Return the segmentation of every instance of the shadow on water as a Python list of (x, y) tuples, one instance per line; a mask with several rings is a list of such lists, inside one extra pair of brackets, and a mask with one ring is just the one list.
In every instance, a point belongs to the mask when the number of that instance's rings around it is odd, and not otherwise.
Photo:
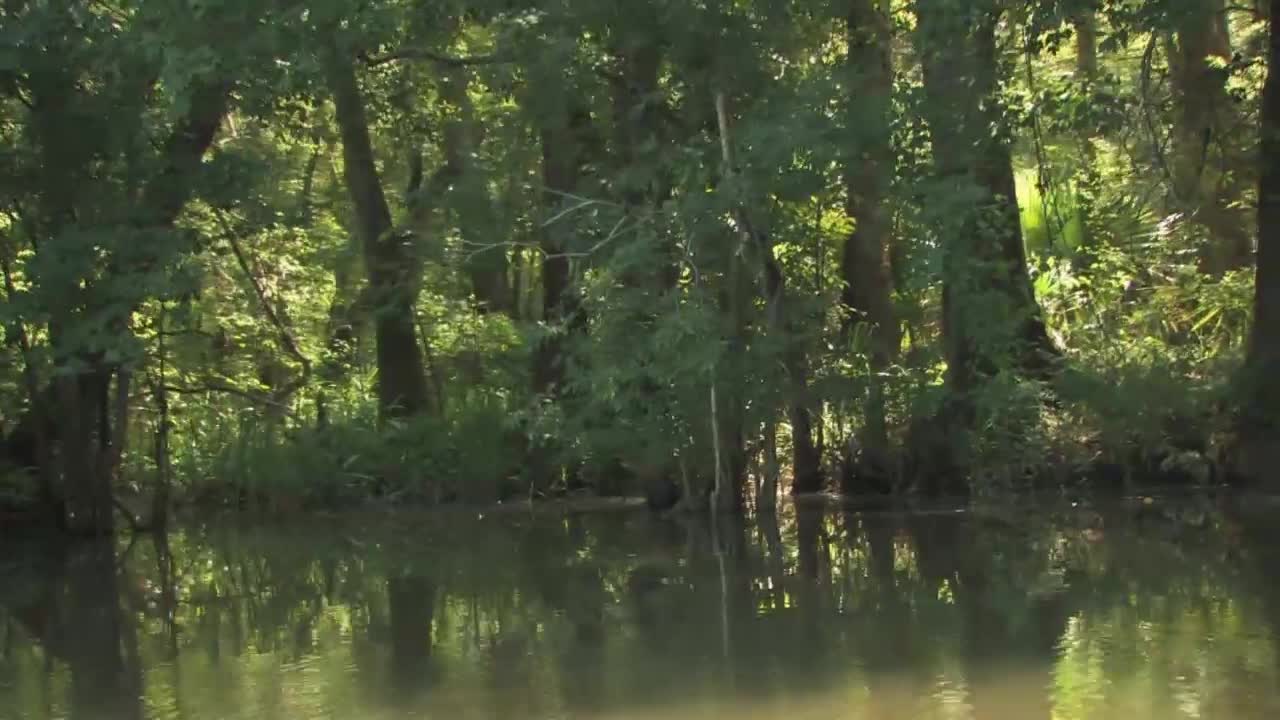
[(1000, 720), (1280, 717), (1280, 594), (1273, 573), (1280, 556), (1279, 506), (1255, 500), (1194, 498), (1054, 508), (875, 512), (805, 505), (743, 523), (660, 519), (641, 513), (476, 517), (413, 514), (315, 519), (274, 526), (230, 522), (187, 526), (166, 537), (65, 547), (46, 542), (7, 547), (0, 564), (0, 720), (59, 717), (164, 719), (361, 717), (650, 718), (772, 717), (961, 718)]

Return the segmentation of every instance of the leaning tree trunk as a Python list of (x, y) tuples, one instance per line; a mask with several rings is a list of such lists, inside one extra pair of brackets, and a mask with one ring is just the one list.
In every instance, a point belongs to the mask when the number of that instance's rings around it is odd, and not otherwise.
[(889, 443), (886, 418), (883, 376), (896, 354), (900, 338), (893, 311), (888, 249), (892, 223), (887, 203), (893, 160), (890, 129), (893, 75), (888, 21), (875, 0), (851, 0), (847, 19), (849, 88), (846, 109), (850, 146), (846, 150), (845, 182), (847, 193), (847, 211), (856, 224), (844, 243), (841, 269), (844, 286), (840, 301), (848, 315), (847, 330), (864, 341), (869, 351), (869, 388), (857, 458), (847, 456), (841, 490), (847, 493), (866, 492), (868, 483), (882, 489), (887, 479)]
[(1176, 42), (1171, 45), (1170, 68), (1177, 104), (1172, 168), (1175, 202), (1209, 235), (1199, 254), (1199, 268), (1210, 276), (1249, 266), (1253, 246), (1243, 208), (1250, 161), (1242, 150), (1246, 143), (1238, 135), (1242, 123), (1227, 89), (1228, 70), (1215, 65), (1233, 60), (1223, 0), (1194, 0), (1181, 6), (1176, 18)]
[(1261, 125), (1260, 177), (1258, 191), (1258, 238), (1253, 325), (1251, 330), (1244, 373), (1244, 402), (1238, 425), (1238, 443), (1234, 464), (1241, 475), (1251, 480), (1277, 484), (1276, 468), (1280, 462), (1280, 385), (1273, 380), (1280, 371), (1280, 71), (1280, 30), (1277, 26), (1280, 0), (1270, 0), (1269, 29), (1269, 68), (1263, 91)]
[(335, 50), (328, 59), (328, 81), (333, 97), (343, 146), (345, 183), (355, 208), (356, 232), (362, 243), (368, 275), (369, 300), (374, 316), (379, 422), (423, 414), (430, 409), (430, 401), (422, 352), (416, 337), (414, 311), (420, 267), (412, 248), (413, 234), (395, 232), (381, 181), (378, 175), (363, 101), (351, 58)]
[(931, 135), (938, 192), (929, 208), (943, 248), (943, 336), (947, 370), (948, 401), (941, 417), (942, 425), (927, 434), (944, 437), (952, 456), (927, 460), (931, 465), (941, 461), (940, 473), (964, 472), (967, 436), (976, 428), (975, 396), (995, 373), (1007, 368), (1029, 378), (1050, 379), (1055, 374), (1060, 354), (1048, 334), (1029, 278), (1016, 198), (1010, 142), (997, 95), (999, 71), (995, 31), (1000, 12), (994, 5), (960, 6), (941, 0), (920, 0), (918, 36), (923, 63), (926, 98), (925, 111)]

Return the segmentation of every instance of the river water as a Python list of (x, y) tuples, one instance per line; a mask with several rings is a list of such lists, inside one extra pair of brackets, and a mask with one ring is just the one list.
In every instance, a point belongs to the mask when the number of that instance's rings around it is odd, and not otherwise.
[(1262, 498), (1183, 498), (901, 513), (789, 507), (775, 517), (740, 523), (660, 519), (632, 510), (577, 514), (517, 511), (359, 514), (271, 521), (230, 518), (187, 521), (168, 535), (65, 547), (47, 540), (0, 538), (0, 719), (266, 720), (419, 718), (792, 719), (1173, 720), (1179, 718), (1280, 719), (1280, 505)]

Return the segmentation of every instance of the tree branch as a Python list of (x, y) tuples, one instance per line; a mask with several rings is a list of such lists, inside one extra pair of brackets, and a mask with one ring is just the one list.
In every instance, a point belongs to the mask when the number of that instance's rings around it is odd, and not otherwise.
[(235, 231), (220, 212), (215, 211), (215, 215), (232, 250), (238, 264), (253, 288), (258, 301), (270, 322), (277, 331), (282, 348), (302, 366), (302, 383), (311, 375), (312, 363), (301, 350), (289, 326), (271, 301), (266, 290), (261, 284), (241, 247)]
[(257, 405), (269, 406), (277, 408), (286, 416), (294, 420), (298, 420), (296, 413), (285, 404), (262, 394), (214, 381), (206, 381), (202, 384), (197, 386), (182, 386), (167, 384), (162, 385), (165, 391), (180, 394), (193, 395), (211, 392), (222, 393), (241, 398)]
[(452, 67), (462, 67), (501, 64), (515, 62), (512, 58), (495, 53), (473, 56), (451, 56), (432, 50), (424, 48), (402, 48), (402, 49), (378, 55), (360, 54), (360, 59), (370, 67), (374, 67), (403, 60), (428, 61)]
[(142, 214), (137, 223), (144, 227), (170, 227), (186, 204), (192, 191), (191, 177), (199, 168), (202, 160), (229, 109), (232, 83), (216, 78), (200, 81), (192, 90), (187, 113), (175, 123), (161, 150), (160, 170), (143, 188), (139, 205)]

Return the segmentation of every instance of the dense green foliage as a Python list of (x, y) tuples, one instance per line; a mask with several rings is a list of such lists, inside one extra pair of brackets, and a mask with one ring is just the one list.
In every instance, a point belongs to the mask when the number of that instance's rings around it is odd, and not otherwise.
[(796, 491), (999, 493), (1037, 484), (1228, 477), (1237, 434), (1280, 419), (1273, 402), (1235, 413), (1247, 349), (1254, 378), (1274, 370), (1264, 327), (1247, 344), (1255, 302), (1254, 246), (1260, 172), (1258, 129), (1280, 122), (1262, 110), (1271, 8), (1202, 0), (980, 0), (497, 1), (16, 0), (0, 5), (0, 256), (3, 266), (0, 420), (5, 438), (0, 508), (47, 507), (72, 530), (109, 530), (113, 504), (144, 496), (160, 515), (171, 499), (287, 509), (306, 504), (479, 502), (576, 492), (647, 495), (655, 506), (743, 508), (749, 483), (766, 506), (781, 486)]

